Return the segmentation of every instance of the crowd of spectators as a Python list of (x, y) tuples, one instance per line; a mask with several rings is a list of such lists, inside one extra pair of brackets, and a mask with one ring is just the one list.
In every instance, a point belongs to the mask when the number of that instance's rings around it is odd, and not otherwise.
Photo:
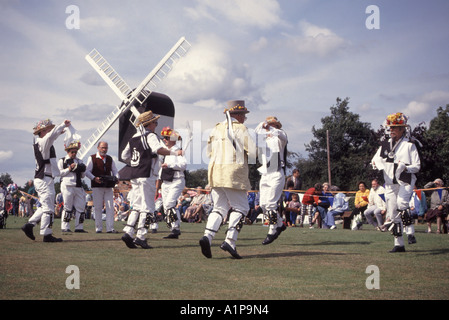
[[(299, 170), (295, 170), (292, 175), (286, 179), (285, 190), (282, 197), (279, 201), (279, 210), (283, 217), (287, 227), (302, 227), (307, 224), (312, 228), (336, 229), (336, 221), (340, 220), (345, 212), (350, 212), (349, 219), (353, 220), (352, 229), (360, 229), (362, 224), (369, 224), (379, 231), (385, 231), (382, 227), (385, 221), (386, 210), (385, 199), (385, 190), (377, 179), (372, 179), (370, 189), (365, 182), (360, 181), (357, 186), (358, 190), (352, 195), (347, 191), (342, 193), (337, 186), (331, 186), (327, 183), (318, 183), (306, 190), (302, 190), (302, 185), (299, 174)], [(432, 224), (436, 224), (436, 233), (448, 233), (449, 193), (441, 179), (436, 179), (424, 185), (423, 190), (416, 187), (410, 202), (410, 210), (414, 218), (427, 224), (427, 232), (432, 232)], [(209, 186), (194, 188), (185, 188), (180, 196), (176, 207), (184, 223), (198, 223), (205, 222), (213, 207)], [(31, 216), (39, 205), (32, 179), (27, 184), (27, 192), (16, 190), (9, 190), (0, 182), (1, 209), (4, 213), (5, 219), (9, 215), (26, 218)], [(252, 225), (260, 218), (264, 224), (263, 211), (259, 205), (259, 194), (257, 190), (250, 190), (247, 194), (250, 209), (245, 219), (245, 224)], [(114, 199), (115, 221), (125, 221), (132, 206), (126, 194), (115, 192)], [(89, 191), (86, 195), (86, 219), (92, 219), (92, 197)], [(62, 197), (59, 193), (56, 198), (56, 217), (63, 203)], [(163, 212), (158, 213), (163, 216)]]

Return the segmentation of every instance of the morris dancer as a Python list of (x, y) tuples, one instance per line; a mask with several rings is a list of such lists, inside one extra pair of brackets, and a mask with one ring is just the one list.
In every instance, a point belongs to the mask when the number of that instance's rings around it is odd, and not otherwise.
[(266, 148), (261, 148), (262, 153), (260, 158), (262, 159), (262, 166), (258, 169), (261, 174), (260, 187), (260, 202), (264, 215), (268, 217), (269, 225), (268, 233), (262, 244), (265, 245), (272, 243), (286, 228), (278, 209), (279, 199), (281, 198), (285, 181), (285, 172), (287, 145), (288, 140), (285, 131), (281, 129), (282, 125), (276, 117), (268, 117), (265, 121), (259, 124), (256, 128), (256, 133), (263, 136)]
[(386, 125), (390, 130), (390, 140), (384, 140), (372, 160), (373, 168), (383, 171), (385, 184), (387, 212), (386, 221), (384, 225), (391, 231), (394, 236), (394, 248), (389, 252), (405, 252), (403, 236), (403, 225), (405, 226), (409, 244), (416, 243), (414, 232), (413, 219), (410, 213), (409, 202), (413, 193), (413, 188), (417, 179), (415, 175), (420, 169), (420, 159), (417, 148), (414, 141), (407, 134), (407, 117), (401, 113), (396, 113), (388, 116), (386, 120)]
[[(62, 232), (71, 232), (69, 223), (74, 215), (75, 218), (75, 232), (86, 232), (83, 227), (85, 216), (86, 198), (81, 179), (85, 177), (86, 166), (81, 159), (77, 158), (77, 153), (81, 146), (81, 141), (69, 138), (65, 145), (66, 156), (62, 158), (58, 161), (58, 165), (61, 175), (61, 190), (64, 202), (64, 204), (61, 216), (61, 228)], [(69, 126), (69, 130), (74, 127)]]
[[(136, 244), (145, 249), (153, 248), (147, 243), (146, 236), (150, 223), (155, 222), (154, 212), (155, 208), (156, 182), (158, 178), (159, 168), (159, 162), (158, 155), (178, 155), (183, 154), (181, 150), (176, 151), (171, 151), (165, 148), (157, 136), (154, 132), (158, 124), (159, 115), (155, 116), (151, 110), (139, 115), (136, 123), (137, 133), (130, 140), (122, 153), (122, 159), (127, 162), (131, 169), (132, 200), (133, 208), (128, 217), (127, 224), (124, 229), (125, 233), (122, 238), (128, 248), (137, 248)], [(137, 222), (137, 233), (134, 240), (135, 226)]]
[(248, 176), (248, 161), (255, 163), (256, 146), (247, 129), (244, 125), (248, 111), (242, 100), (228, 102), (225, 112), (227, 119), (215, 126), (209, 137), (207, 149), (207, 153), (210, 160), (208, 170), (208, 179), (211, 190), (211, 194), (214, 207), (208, 218), (204, 235), (199, 242), (203, 255), (208, 258), (212, 258), (211, 243), (213, 239), (229, 213), (229, 228), (226, 233), (226, 238), (219, 248), (228, 252), (236, 259), (242, 259), (236, 249), (236, 243), (239, 232), (242, 228), (244, 219), (250, 209), (247, 197), (247, 192), (250, 188)]
[(64, 241), (60, 238), (55, 238), (52, 234), (52, 230), (55, 208), (55, 198), (56, 194), (54, 186), (54, 177), (59, 176), (59, 170), (57, 165), (56, 154), (53, 144), (58, 137), (63, 133), (65, 128), (69, 126), (71, 122), (68, 119), (56, 127), (51, 120), (47, 119), (38, 122), (34, 129), (34, 135), (38, 136), (33, 145), (36, 163), (34, 182), (35, 188), (38, 194), (41, 205), (32, 216), (27, 223), (21, 228), (30, 239), (35, 240), (33, 232), (33, 227), (40, 222), (40, 235), (43, 235), (43, 242), (59, 242)]
[[(172, 239), (178, 239), (180, 234), (180, 223), (181, 219), (179, 211), (175, 208), (178, 200), (185, 186), (185, 177), (184, 172), (186, 168), (186, 158), (182, 155), (166, 155), (163, 163), (161, 166), (160, 175), (159, 177), (162, 182), (161, 188), (162, 194), (162, 198), (166, 221), (170, 228), (171, 232), (168, 236), (163, 238)], [(181, 139), (180, 134), (169, 127), (165, 127), (161, 132), (161, 135), (166, 146), (171, 152), (176, 152), (181, 149), (175, 143)]]

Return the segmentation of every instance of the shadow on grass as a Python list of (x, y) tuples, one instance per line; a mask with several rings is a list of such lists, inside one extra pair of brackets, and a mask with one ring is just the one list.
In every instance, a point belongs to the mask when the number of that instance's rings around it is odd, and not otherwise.
[(422, 250), (410, 250), (410, 252), (416, 253), (419, 255), (424, 255), (422, 256), (431, 255), (436, 255), (449, 254), (449, 248), (438, 248), (440, 249)]
[[(276, 258), (289, 257), (310, 256), (315, 256), (326, 255), (339, 256), (348, 255), (345, 253), (340, 253), (318, 252), (296, 251), (295, 251), (290, 252), (269, 253), (259, 254), (247, 255), (243, 254), (242, 257), (244, 259), (257, 259)], [(215, 259), (234, 259), (230, 256), (228, 257), (221, 257)]]
[(301, 243), (296, 245), (318, 246), (339, 245), (369, 245), (373, 243), (370, 241), (322, 241), (324, 242), (314, 243)]

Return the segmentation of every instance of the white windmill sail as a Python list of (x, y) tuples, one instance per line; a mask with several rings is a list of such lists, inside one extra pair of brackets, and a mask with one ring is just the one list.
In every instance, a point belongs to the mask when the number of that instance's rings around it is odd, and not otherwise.
[(89, 151), (92, 147), (96, 145), (101, 138), (118, 119), (130, 109), (134, 115), (130, 120), (134, 123), (139, 114), (138, 110), (133, 106), (138, 103), (142, 104), (145, 100), (157, 86), (168, 74), (172, 69), (175, 62), (186, 55), (191, 46), (189, 42), (182, 36), (166, 55), (146, 77), (135, 90), (132, 90), (99, 52), (95, 49), (86, 55), (86, 59), (112, 89), (122, 101), (101, 124), (91, 136), (82, 146), (77, 155), (82, 159)]

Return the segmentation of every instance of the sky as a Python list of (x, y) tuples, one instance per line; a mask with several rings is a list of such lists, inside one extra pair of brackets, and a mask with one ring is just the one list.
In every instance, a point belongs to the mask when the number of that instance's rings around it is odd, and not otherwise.
[[(244, 100), (250, 112), (245, 124), (253, 129), (268, 116), (277, 116), (289, 138), (289, 149), (307, 157), (305, 145), (313, 139), (312, 127), (321, 128), (321, 119), (328, 115), (337, 98), (349, 98), (349, 109), (377, 131), (389, 113), (405, 112), (412, 126), (422, 122), (428, 124), (436, 115), (437, 107), (449, 104), (449, 19), (449, 0), (397, 0), (393, 1), (331, 0), (135, 0), (123, 1), (0, 0), (0, 70), (0, 173), (8, 173), (20, 187), (33, 177), (35, 164), (32, 148), (33, 138), (32, 129), (39, 120), (49, 118), (56, 124), (68, 119), (83, 139), (87, 140), (104, 119), (121, 101), (86, 61), (85, 56), (95, 47), (131, 87), (137, 86), (181, 37), (185, 37), (192, 46), (187, 56), (179, 61), (171, 73), (155, 90), (170, 97), (175, 106), (174, 129), (182, 129), (188, 125), (200, 130), (206, 139), (208, 130), (224, 119), (223, 110), (228, 100)], [(118, 123), (102, 138), (110, 144), (109, 153), (118, 160)], [(58, 158), (65, 155), (62, 137), (54, 142)], [(205, 165), (192, 160), (191, 169)]]

